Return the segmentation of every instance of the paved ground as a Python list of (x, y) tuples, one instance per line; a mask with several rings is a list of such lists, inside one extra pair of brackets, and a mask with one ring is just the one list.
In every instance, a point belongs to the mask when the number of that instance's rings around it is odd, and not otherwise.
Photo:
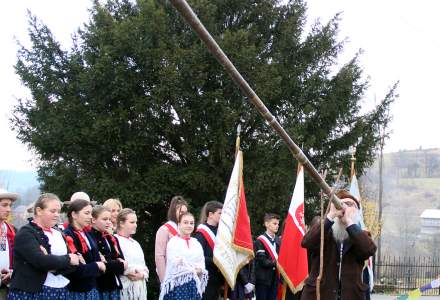
[[(396, 296), (387, 296), (383, 295), (373, 294), (372, 296), (372, 300), (392, 300), (396, 298)], [(437, 299), (435, 300), (440, 300), (440, 296), (422, 296), (422, 297), (418, 299), (423, 300), (432, 300)]]

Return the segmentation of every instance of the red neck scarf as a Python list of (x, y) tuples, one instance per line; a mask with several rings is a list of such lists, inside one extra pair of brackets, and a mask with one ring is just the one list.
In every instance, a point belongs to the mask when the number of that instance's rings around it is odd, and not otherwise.
[(50, 228), (46, 228), (37, 223), (38, 222), (32, 221), (33, 223), (43, 231), (45, 232), (49, 232), (52, 233), (52, 229), (49, 227)]
[(191, 237), (178, 236), (181, 238), (186, 241), (186, 243), (189, 249), (189, 242), (191, 238)]
[(78, 252), (75, 245), (72, 237), (67, 235), (63, 235), (67, 244), (68, 248), (70, 252), (71, 253), (76, 254)]
[(120, 255), (118, 248), (117, 242), (115, 237), (111, 234), (110, 234), (107, 232), (101, 232), (103, 238), (107, 240), (107, 242), (110, 238), (110, 242), (111, 241), (118, 256)]
[(80, 242), (82, 250), (82, 253), (85, 253), (89, 251), (89, 248), (87, 243), (85, 239), (81, 233), (85, 231), (81, 230), (73, 230), (74, 234), (76, 235)]

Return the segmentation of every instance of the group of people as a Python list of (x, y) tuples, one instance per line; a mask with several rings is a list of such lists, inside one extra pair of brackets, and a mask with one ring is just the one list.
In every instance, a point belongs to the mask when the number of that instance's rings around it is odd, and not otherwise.
[[(256, 238), (254, 245), (255, 259), (239, 271), (236, 285), (233, 290), (228, 289), (222, 274), (213, 261), (213, 253), (218, 225), (221, 217), (222, 203), (215, 201), (206, 202), (200, 213), (199, 223), (192, 237), (184, 231), (182, 220), (190, 218), (191, 232), (194, 231), (194, 216), (188, 212), (188, 203), (180, 196), (172, 198), (168, 213), (168, 221), (160, 227), (156, 234), (155, 255), (156, 269), (161, 285), (161, 299), (192, 299), (217, 300), (223, 297), (234, 300), (243, 299), (276, 300), (283, 280), (277, 268), (277, 260), (281, 239), (277, 234), (280, 226), (280, 217), (275, 214), (267, 213), (264, 218), (265, 232)], [(360, 205), (358, 200), (347, 191), (341, 190), (337, 194), (345, 207), (341, 210), (337, 210), (332, 203), (324, 221), (324, 271), (320, 285), (321, 299), (340, 300), (363, 300), (368, 298), (368, 284), (362, 281), (362, 273), (366, 259), (375, 254), (376, 246), (366, 231), (362, 230), (359, 225), (360, 215)], [(303, 290), (294, 294), (288, 288), (285, 295), (286, 300), (302, 299), (307, 300), (316, 299), (316, 280), (319, 274), (320, 256), (320, 233), (321, 223), (319, 218), (315, 218), (303, 239), (302, 245), (309, 252), (309, 276), (305, 282)], [(181, 271), (182, 264), (187, 267), (186, 272)], [(205, 281), (207, 271), (208, 281)], [(202, 261), (201, 249), (204, 257)]]
[[(111, 300), (126, 299), (147, 299), (147, 284), (149, 273), (141, 246), (132, 237), (137, 227), (136, 213), (128, 208), (124, 208), (118, 199), (109, 199), (101, 205), (93, 205), (87, 194), (80, 192), (73, 194), (68, 204), (66, 223), (59, 225), (62, 203), (56, 195), (49, 193), (42, 194), (34, 204), (33, 217), (17, 232), (7, 221), (13, 203), (19, 196), (0, 189), (0, 262), (1, 274), (0, 299), (22, 300), (45, 299)], [(277, 235), (281, 218), (275, 214), (267, 213), (264, 218), (265, 232), (256, 238), (254, 245), (255, 259), (239, 271), (234, 289), (228, 288), (221, 272), (214, 263), (213, 252), (222, 210), (222, 203), (210, 200), (203, 207), (199, 215), (198, 227), (188, 204), (182, 196), (175, 196), (171, 200), (167, 216), (168, 221), (157, 230), (155, 242), (155, 265), (160, 284), (159, 300), (217, 300), (223, 298), (234, 299), (276, 300), (283, 279), (276, 267), (281, 238)], [(345, 190), (338, 193), (344, 207), (339, 211), (332, 205), (324, 221), (324, 271), (320, 286), (321, 299), (363, 300), (368, 286), (362, 280), (362, 271), (366, 259), (375, 253), (376, 247), (368, 234), (358, 226), (359, 201)], [(306, 280), (302, 292), (294, 294), (287, 289), (286, 299), (316, 299), (316, 279), (319, 273), (320, 257), (320, 219), (305, 234), (301, 245), (309, 252), (309, 276)]]
[(19, 300), (55, 299), (92, 300), (147, 299), (146, 283), (149, 275), (141, 245), (131, 237), (136, 232), (137, 224), (136, 212), (128, 208), (124, 208), (118, 199), (109, 199), (102, 205), (92, 205), (89, 196), (83, 192), (74, 193), (69, 201), (66, 214), (67, 220), (64, 224), (60, 224), (62, 203), (56, 194), (46, 193), (40, 195), (33, 206), (33, 215), (26, 224), (17, 231), (7, 221), (11, 211), (11, 205), (20, 195), (0, 189), (0, 221), (2, 230), (0, 236), (0, 262), (2, 271), (0, 299)]

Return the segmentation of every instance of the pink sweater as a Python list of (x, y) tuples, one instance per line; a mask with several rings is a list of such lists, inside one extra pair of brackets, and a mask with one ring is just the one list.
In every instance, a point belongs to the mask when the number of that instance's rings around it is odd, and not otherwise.
[(162, 282), (164, 278), (165, 274), (166, 266), (166, 250), (168, 242), (173, 236), (169, 231), (166, 226), (162, 225), (158, 230), (156, 234), (155, 245), (155, 257), (156, 271), (158, 275), (160, 282)]

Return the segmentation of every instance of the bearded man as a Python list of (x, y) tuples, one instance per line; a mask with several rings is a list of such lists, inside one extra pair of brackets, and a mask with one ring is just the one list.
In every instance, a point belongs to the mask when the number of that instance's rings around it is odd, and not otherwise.
[[(363, 231), (358, 224), (360, 219), (359, 201), (346, 190), (340, 190), (336, 194), (343, 204), (343, 210), (337, 210), (332, 203), (324, 223), (324, 238), (323, 275), (320, 285), (320, 291), (321, 299), (330, 300), (365, 300), (365, 291), (370, 287), (362, 282), (362, 271), (366, 260), (376, 252), (376, 246), (366, 231)], [(304, 236), (302, 242), (302, 247), (306, 248), (310, 254), (311, 260), (311, 268), (302, 293), (301, 300), (316, 300), (316, 280), (319, 274), (320, 256), (320, 221), (317, 224), (313, 225)]]

